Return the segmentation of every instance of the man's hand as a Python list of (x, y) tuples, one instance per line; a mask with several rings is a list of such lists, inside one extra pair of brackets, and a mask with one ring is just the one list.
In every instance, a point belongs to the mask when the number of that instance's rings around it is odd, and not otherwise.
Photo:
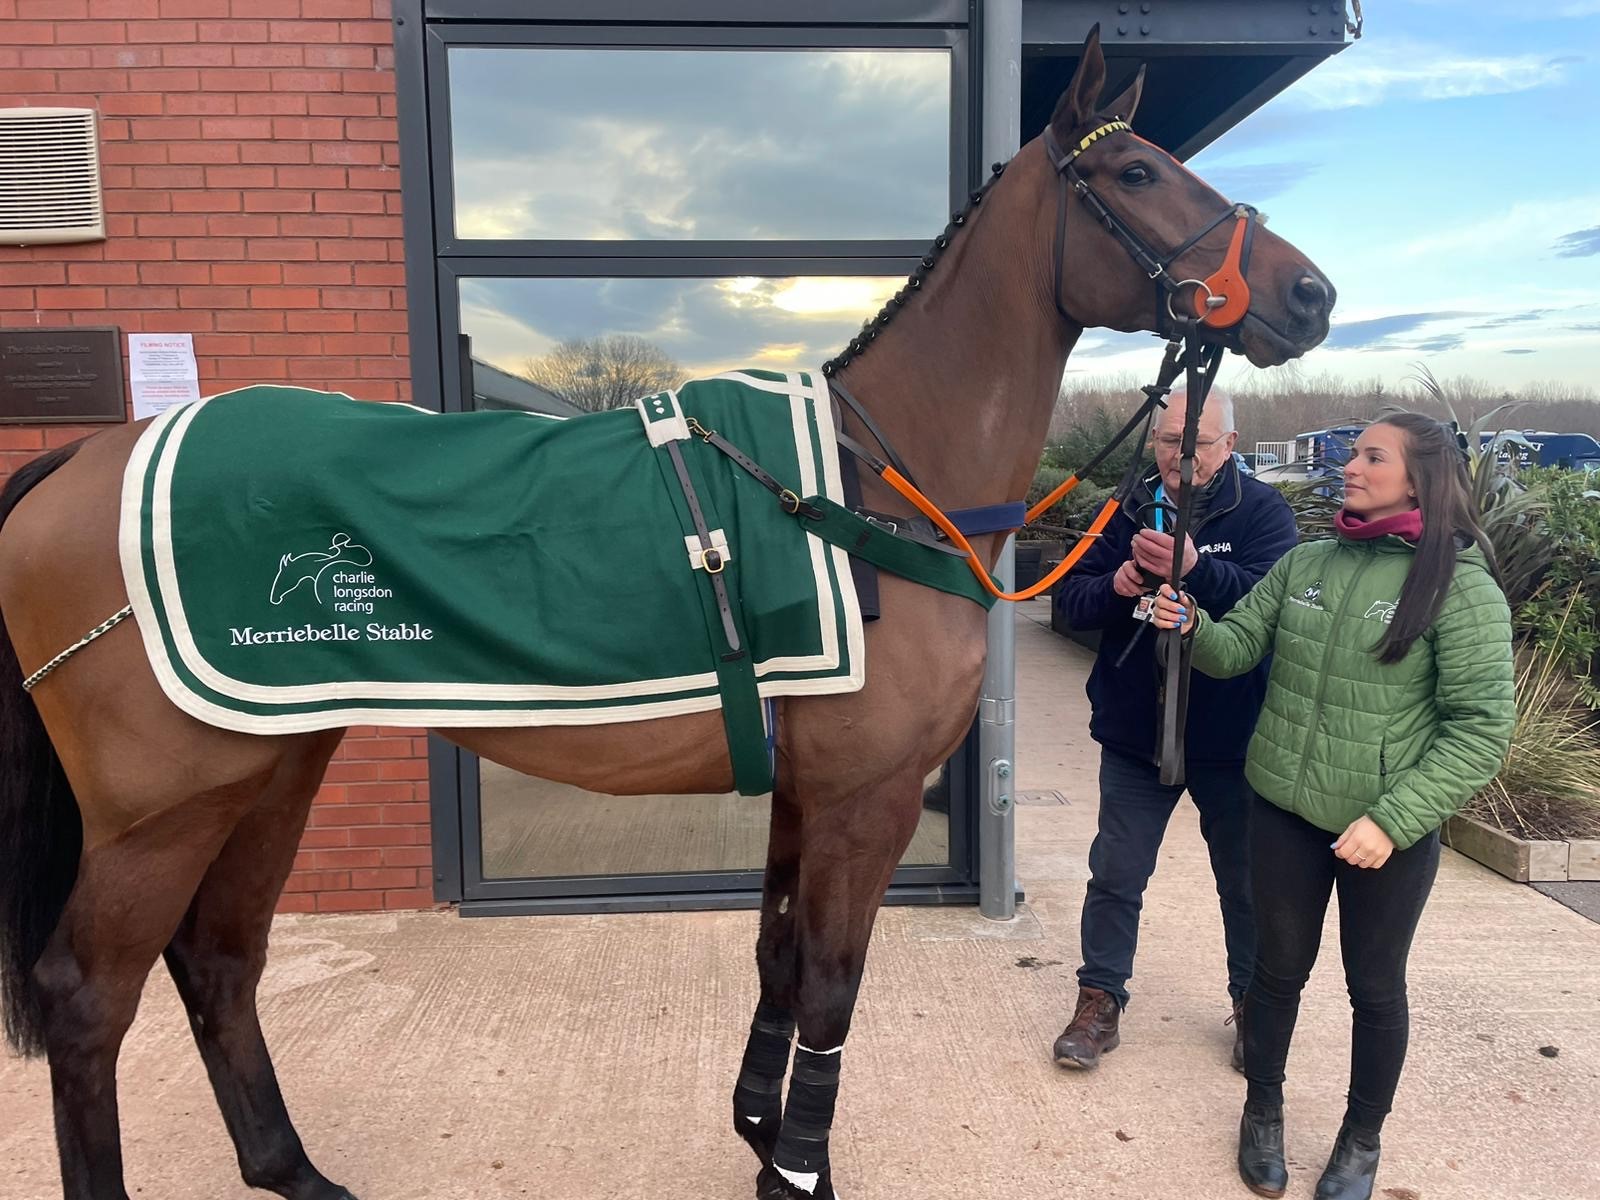
[(1369, 817), (1363, 816), (1350, 824), (1333, 844), (1333, 850), (1337, 857), (1360, 868), (1373, 869), (1382, 867), (1394, 851), (1394, 843), (1383, 829)]
[(1135, 599), (1144, 594), (1146, 590), (1140, 569), (1134, 561), (1130, 560), (1123, 563), (1114, 575), (1113, 590), (1119, 595), (1126, 598)]
[[(1134, 562), (1140, 567), (1164, 579), (1170, 577), (1175, 540), (1170, 535), (1142, 528), (1134, 538), (1131, 546)], [(1180, 577), (1186, 577), (1198, 562), (1198, 554), (1191, 538), (1186, 533)]]

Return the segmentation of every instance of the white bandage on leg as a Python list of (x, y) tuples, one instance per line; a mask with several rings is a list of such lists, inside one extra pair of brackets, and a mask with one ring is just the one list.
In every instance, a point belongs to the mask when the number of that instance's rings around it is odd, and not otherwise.
[(797, 1188), (809, 1195), (813, 1194), (820, 1180), (820, 1172), (810, 1172), (802, 1173), (789, 1171), (780, 1166), (775, 1168), (783, 1178)]

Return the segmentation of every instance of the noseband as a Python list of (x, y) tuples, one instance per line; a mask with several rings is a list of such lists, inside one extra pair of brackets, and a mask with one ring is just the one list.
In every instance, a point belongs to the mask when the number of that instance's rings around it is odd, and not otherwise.
[[(1246, 276), (1259, 213), (1252, 205), (1233, 205), (1171, 252), (1163, 256), (1106, 203), (1076, 169), (1076, 160), (1100, 139), (1117, 132), (1131, 132), (1131, 125), (1117, 117), (1090, 131), (1069, 151), (1062, 151), (1051, 126), (1043, 132), (1044, 149), (1059, 179), (1054, 257), (1054, 304), (1062, 318), (1082, 326), (1064, 307), (1062, 297), (1068, 190), (1070, 186), (1094, 217), (1127, 251), (1137, 265), (1158, 286), (1157, 327), (1163, 334), (1185, 331), (1196, 322), (1214, 331), (1235, 328), (1249, 310), (1250, 294)], [(1221, 267), (1206, 278), (1177, 278), (1171, 271), (1177, 260), (1230, 218), (1237, 221)], [(1189, 287), (1194, 288), (1193, 315), (1181, 315), (1173, 306), (1174, 299)]]

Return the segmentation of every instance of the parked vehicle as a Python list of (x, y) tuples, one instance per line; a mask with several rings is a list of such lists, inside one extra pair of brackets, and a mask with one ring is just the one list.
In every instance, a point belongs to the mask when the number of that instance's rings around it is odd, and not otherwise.
[[(1527, 430), (1502, 430), (1480, 434), (1481, 447), (1494, 445), (1500, 461), (1522, 467), (1540, 466), (1590, 471), (1600, 469), (1600, 441), (1588, 434)], [(1293, 464), (1306, 464), (1312, 474), (1321, 473), (1338, 474), (1349, 459), (1355, 442), (1365, 425), (1349, 424), (1299, 433), (1290, 444)], [(1258, 457), (1265, 453), (1258, 448)]]

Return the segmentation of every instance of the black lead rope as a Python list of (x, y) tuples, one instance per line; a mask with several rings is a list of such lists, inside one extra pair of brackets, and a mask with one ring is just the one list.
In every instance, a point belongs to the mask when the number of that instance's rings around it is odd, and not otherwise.
[[(1175, 594), (1180, 593), (1183, 550), (1192, 511), (1194, 458), (1199, 420), (1221, 362), (1223, 346), (1202, 344), (1196, 336), (1189, 336), (1183, 355), (1183, 366), (1186, 373), (1187, 404), (1180, 453), (1180, 485), (1173, 531), (1174, 551), (1168, 582)], [(1163, 678), (1159, 699), (1161, 715), (1158, 743), (1160, 782), (1173, 787), (1185, 783), (1185, 737), (1192, 655), (1192, 641), (1184, 637), (1180, 629), (1162, 630), (1158, 642), (1158, 660), (1162, 663)]]
[[(829, 375), (827, 382), (833, 393), (847, 405), (882, 449), (890, 465), (909, 483), (921, 490), (919, 485), (892, 445), (867, 412), (836, 375)], [(837, 434), (839, 440), (855, 453), (862, 457), (860, 445), (845, 437), (840, 429)]]

